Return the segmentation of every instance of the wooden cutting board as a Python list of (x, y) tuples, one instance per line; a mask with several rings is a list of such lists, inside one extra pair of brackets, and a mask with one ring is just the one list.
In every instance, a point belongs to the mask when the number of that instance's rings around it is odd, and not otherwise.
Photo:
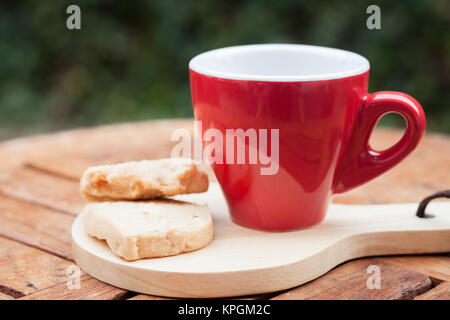
[(235, 224), (229, 219), (227, 206), (218, 184), (212, 183), (207, 193), (177, 196), (173, 198), (199, 203), (207, 203), (213, 217), (215, 228), (215, 237), (213, 242), (204, 249), (176, 256), (128, 262), (114, 255), (105, 242), (88, 236), (84, 229), (83, 214), (79, 214), (72, 227), (72, 249), (75, 262), (86, 272), (98, 279), (118, 287), (137, 292), (160, 296), (193, 298), (198, 297), (226, 297), (257, 294), (282, 290), (297, 286), (319, 277), (341, 263), (358, 257), (380, 255), (450, 252), (450, 202), (432, 202), (427, 209), (427, 213), (434, 214), (434, 218), (422, 219), (415, 216), (417, 204), (363, 205), (344, 205), (332, 204), (324, 221), (318, 225), (307, 229), (289, 232), (267, 232), (248, 229)]

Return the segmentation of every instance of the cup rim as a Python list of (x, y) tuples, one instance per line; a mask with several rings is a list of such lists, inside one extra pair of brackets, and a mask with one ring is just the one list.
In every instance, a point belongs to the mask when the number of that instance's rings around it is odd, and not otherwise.
[[(312, 81), (330, 80), (350, 77), (362, 74), (370, 70), (370, 66), (369, 62), (365, 57), (353, 52), (340, 49), (320, 46), (297, 44), (253, 44), (227, 47), (211, 50), (200, 54), (191, 59), (189, 63), (189, 69), (196, 72), (204, 75), (223, 79), (238, 80), (245, 80), (277, 82)], [(287, 52), (297, 54), (310, 55), (307, 57), (322, 61), (319, 69), (323, 69), (323, 62), (327, 60), (335, 64), (335, 69), (342, 69), (340, 70), (323, 70), (320, 72), (310, 72), (306, 74), (270, 74), (270, 72), (240, 72), (225, 70), (216, 62), (221, 59), (224, 63), (233, 63), (239, 55), (245, 54), (256, 57), (256, 54), (264, 53), (270, 57), (274, 57), (274, 53)], [(247, 59), (246, 63), (252, 63), (252, 59)], [(278, 60), (278, 63), (283, 61)]]

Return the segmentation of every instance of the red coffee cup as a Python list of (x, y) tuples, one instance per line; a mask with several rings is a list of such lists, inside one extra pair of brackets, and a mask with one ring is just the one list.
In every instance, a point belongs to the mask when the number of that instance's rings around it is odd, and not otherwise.
[[(369, 63), (364, 57), (354, 53), (337, 49), (316, 46), (281, 44), (268, 44), (230, 47), (210, 51), (199, 55), (192, 59), (189, 65), (192, 98), (195, 118), (201, 121), (203, 134), (210, 128), (227, 136), (228, 130), (242, 130), (235, 140), (245, 144), (246, 163), (230, 161), (236, 156), (237, 147), (223, 148), (221, 155), (217, 149), (214, 156), (225, 159), (211, 164), (225, 195), (233, 221), (246, 227), (265, 230), (292, 230), (308, 227), (319, 223), (324, 217), (333, 194), (345, 192), (370, 180), (394, 166), (415, 148), (423, 135), (426, 125), (424, 113), (419, 103), (412, 97), (404, 93), (387, 91), (368, 93)], [(369, 144), (370, 135), (380, 117), (392, 111), (403, 116), (407, 124), (407, 129), (401, 140), (387, 150), (379, 151), (372, 149)], [(274, 155), (271, 174), (262, 174), (264, 167), (268, 172), (267, 164), (250, 158), (250, 153), (256, 149), (258, 153), (264, 151), (269, 155)], [(251, 134), (242, 136), (242, 132), (266, 132), (267, 144), (262, 143), (265, 134), (257, 134), (258, 143), (251, 143)]]

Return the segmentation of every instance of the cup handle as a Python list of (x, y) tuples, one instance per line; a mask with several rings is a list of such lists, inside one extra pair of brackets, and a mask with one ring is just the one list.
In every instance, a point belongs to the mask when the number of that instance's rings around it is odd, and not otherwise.
[[(366, 94), (363, 98), (362, 105), (357, 119), (355, 128), (347, 150), (346, 150), (335, 175), (334, 193), (342, 193), (360, 185), (372, 179), (391, 168), (413, 151), (418, 144), (424, 133), (426, 125), (425, 115), (421, 106), (414, 98), (404, 93), (388, 91), (382, 91), (371, 94)], [(407, 127), (404, 136), (393, 146), (383, 151), (377, 151), (372, 149), (369, 144), (369, 139), (378, 120), (384, 115), (392, 112), (400, 114), (406, 121)]]

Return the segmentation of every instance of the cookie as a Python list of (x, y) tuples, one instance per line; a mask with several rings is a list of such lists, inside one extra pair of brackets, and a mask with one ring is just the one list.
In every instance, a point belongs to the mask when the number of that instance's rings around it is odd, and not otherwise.
[(151, 201), (140, 201), (94, 202), (87, 204), (84, 210), (84, 220), (86, 232), (91, 236), (106, 241), (108, 245), (115, 254), (126, 260), (133, 260), (169, 256), (196, 250), (206, 246), (213, 240), (213, 223), (206, 205), (199, 205), (173, 200), (163, 199)]
[(205, 192), (208, 188), (208, 175), (193, 160), (185, 158), (169, 158), (171, 159), (148, 160), (128, 162), (118, 164), (97, 166), (88, 168), (84, 173), (80, 182), (81, 192), (86, 199), (94, 201), (123, 200), (129, 200), (148, 199), (165, 196), (171, 196), (179, 194)]

